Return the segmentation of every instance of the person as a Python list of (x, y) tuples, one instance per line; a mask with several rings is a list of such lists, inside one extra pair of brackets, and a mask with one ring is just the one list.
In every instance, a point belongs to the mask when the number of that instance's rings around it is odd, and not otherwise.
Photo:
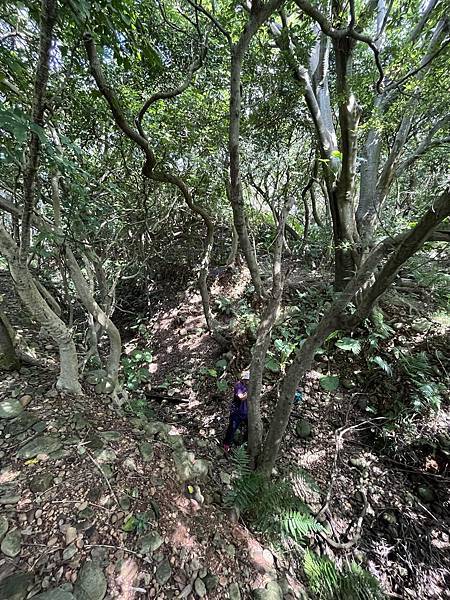
[(237, 382), (234, 386), (234, 396), (230, 408), (229, 422), (224, 441), (223, 448), (225, 453), (228, 454), (234, 439), (234, 437), (238, 429), (243, 425), (247, 428), (248, 420), (248, 407), (247, 403), (248, 383), (250, 376), (250, 372), (247, 370), (242, 372), (240, 381)]

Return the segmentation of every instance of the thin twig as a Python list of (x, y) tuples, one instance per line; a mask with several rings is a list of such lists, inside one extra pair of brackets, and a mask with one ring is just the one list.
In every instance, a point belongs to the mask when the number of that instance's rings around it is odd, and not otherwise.
[(112, 487), (102, 468), (101, 467), (90, 453), (91, 452), (87, 451), (88, 456), (100, 472), (105, 480), (106, 483), (118, 506), (120, 506), (120, 504), (117, 496), (112, 488)]

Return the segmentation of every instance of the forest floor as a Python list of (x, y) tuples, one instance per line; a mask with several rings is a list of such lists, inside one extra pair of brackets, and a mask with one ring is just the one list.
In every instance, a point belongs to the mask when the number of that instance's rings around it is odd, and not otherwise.
[[(0, 540), (0, 598), (20, 600), (27, 597), (58, 600), (116, 598), (286, 598), (306, 597), (302, 572), (296, 558), (279, 548), (271, 548), (222, 506), (230, 483), (233, 469), (220, 450), (231, 394), (217, 383), (222, 380), (230, 383), (248, 363), (248, 351), (236, 337), (235, 351), (222, 377), (215, 366), (223, 354), (205, 331), (199, 295), (194, 291), (162, 290), (157, 303), (126, 336), (125, 351), (131, 357), (135, 348), (151, 350), (150, 382), (141, 381), (127, 413), (119, 412), (86, 382), (82, 398), (62, 396), (53, 389), (57, 371), (57, 349), (30, 324), (12, 293), (9, 278), (0, 272), (0, 291), (6, 298), (6, 312), (36, 356), (47, 361), (47, 369), (35, 365), (1, 377), (0, 399), (10, 404), (9, 418), (0, 418)], [(327, 520), (337, 546), (352, 540), (359, 517), (363, 514), (361, 531), (349, 548), (331, 548), (324, 541), (310, 540), (320, 554), (332, 556), (340, 564), (354, 560), (376, 575), (389, 598), (426, 599), (450, 598), (450, 557), (449, 456), (432, 442), (449, 435), (450, 421), (448, 403), (437, 412), (406, 419), (395, 432), (378, 414), (391, 405), (405, 403), (413, 392), (410, 381), (370, 368), (363, 353), (326, 352), (303, 383), (303, 403), (292, 417), (277, 468), (280, 473), (302, 468), (314, 478), (321, 491), (303, 490), (312, 509), (317, 511), (328, 497)], [(385, 344), (410, 348), (412, 353), (426, 350), (444, 382), (449, 373), (448, 323), (433, 319), (433, 307), (421, 295), (401, 306), (393, 293), (382, 306), (395, 332)], [(248, 281), (226, 275), (212, 285), (213, 299), (241, 296)], [(278, 376), (275, 372), (265, 383), (263, 401), (266, 417), (273, 406)], [(331, 393), (319, 386), (321, 375), (338, 373), (342, 385)], [(298, 435), (296, 425), (304, 418), (312, 429), (309, 436)], [(173, 400), (149, 398), (155, 392), (174, 396)], [(59, 595), (41, 594), (57, 588)]]

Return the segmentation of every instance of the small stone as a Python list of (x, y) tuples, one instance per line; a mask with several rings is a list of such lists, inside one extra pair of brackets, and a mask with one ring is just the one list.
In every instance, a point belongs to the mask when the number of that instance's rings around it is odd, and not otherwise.
[(42, 472), (35, 475), (30, 482), (30, 488), (32, 492), (37, 493), (41, 493), (46, 491), (52, 486), (54, 479), (53, 475), (49, 472)]
[(74, 588), (74, 594), (77, 600), (102, 600), (106, 594), (107, 584), (103, 571), (98, 564), (91, 561), (86, 561), (83, 565), (78, 575)]
[(24, 600), (27, 594), (27, 590), (31, 585), (33, 581), (33, 576), (28, 573), (15, 573), (8, 576), (3, 579), (0, 584), (0, 598), (7, 600)]
[(77, 535), (77, 530), (75, 527), (69, 526), (66, 530), (65, 537), (65, 541), (66, 545), (68, 545), (72, 543), (76, 539)]
[(207, 592), (213, 592), (217, 587), (219, 580), (218, 576), (215, 575), (208, 572), (204, 578), (204, 582), (206, 587)]
[(234, 558), (236, 553), (236, 549), (234, 545), (230, 544), (227, 544), (224, 549), (228, 556), (229, 556), (232, 558)]
[(143, 536), (138, 540), (138, 544), (143, 554), (150, 554), (155, 551), (158, 550), (163, 543), (163, 539), (156, 530), (149, 533)]
[(228, 587), (228, 591), (229, 599), (232, 600), (241, 600), (241, 595), (240, 591), (239, 586), (237, 583), (233, 583)]
[(19, 399), (19, 401), (23, 408), (24, 408), (29, 405), (32, 401), (32, 396), (28, 394), (24, 395)]
[(156, 570), (155, 576), (157, 581), (161, 586), (165, 585), (170, 578), (172, 574), (172, 569), (170, 563), (168, 559), (164, 559), (158, 566)]
[(15, 557), (20, 553), (21, 545), (21, 531), (18, 529), (13, 529), (8, 532), (3, 539), (0, 548), (3, 553), (7, 556), (11, 558)]
[(222, 483), (226, 485), (230, 485), (231, 483), (231, 475), (228, 473), (224, 471), (221, 471), (220, 474), (220, 478)]
[(63, 560), (70, 561), (76, 553), (77, 555), (78, 550), (75, 545), (71, 545), (64, 549), (63, 554)]
[(153, 446), (148, 442), (144, 441), (139, 444), (139, 450), (141, 455), (144, 462), (148, 462), (152, 460), (154, 455)]
[(5, 516), (1, 515), (0, 516), (0, 540), (2, 539), (8, 530), (9, 526), (8, 520)]
[(18, 400), (14, 399), (8, 399), (0, 402), (0, 419), (10, 419), (16, 417), (22, 413), (24, 409), (22, 405)]
[(28, 459), (33, 458), (40, 454), (45, 454), (47, 455), (58, 450), (62, 447), (62, 443), (60, 439), (53, 436), (48, 435), (38, 437), (28, 443), (17, 452), (17, 457)]
[(198, 459), (193, 463), (192, 467), (193, 475), (199, 479), (203, 479), (207, 477), (208, 476), (209, 468), (209, 461), (208, 461), (204, 459)]
[(300, 439), (304, 439), (308, 438), (311, 434), (311, 426), (309, 422), (307, 420), (303, 419), (299, 419), (296, 424), (295, 431), (296, 429), (296, 434)]
[(194, 583), (194, 589), (197, 595), (201, 598), (205, 596), (207, 592), (206, 587), (203, 581), (203, 580), (198, 577), (197, 578)]
[(417, 490), (418, 495), (424, 502), (429, 503), (433, 502), (435, 495), (432, 489), (429, 487), (424, 486), (420, 486)]
[(138, 470), (137, 467), (135, 460), (131, 457), (128, 457), (123, 461), (122, 466), (129, 471), (131, 471), (135, 472)]

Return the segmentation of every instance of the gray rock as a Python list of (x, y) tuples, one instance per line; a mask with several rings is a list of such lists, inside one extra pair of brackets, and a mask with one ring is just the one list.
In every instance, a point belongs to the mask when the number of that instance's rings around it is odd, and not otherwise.
[(27, 590), (31, 585), (33, 581), (33, 577), (31, 574), (19, 573), (15, 573), (4, 578), (0, 584), (0, 598), (7, 600), (24, 600), (27, 594)]
[(181, 483), (188, 481), (191, 477), (193, 472), (193, 467), (192, 463), (189, 459), (189, 456), (187, 452), (180, 452), (176, 451), (178, 452), (174, 452), (173, 457), (178, 478)]
[(281, 587), (274, 581), (270, 581), (267, 585), (265, 589), (261, 588), (253, 590), (253, 596), (254, 600), (283, 600), (283, 593)]
[(78, 550), (75, 545), (71, 545), (64, 549), (63, 554), (63, 560), (68, 561), (70, 560), (77, 554)]
[(24, 409), (22, 405), (18, 400), (14, 399), (8, 399), (0, 402), (0, 419), (10, 419), (16, 417), (22, 413)]
[(20, 499), (20, 495), (18, 494), (15, 486), (6, 484), (6, 485), (0, 487), (0, 505), (6, 505), (10, 504), (13, 505), (18, 503)]
[(209, 461), (208, 461), (204, 459), (197, 459), (192, 466), (193, 476), (199, 479), (204, 479), (208, 476), (209, 468)]
[(7, 422), (7, 430), (12, 436), (16, 436), (28, 430), (36, 424), (38, 420), (36, 416), (31, 413), (27, 411), (23, 411), (14, 421)]
[(229, 600), (241, 600), (242, 597), (240, 592), (239, 585), (236, 583), (232, 583), (228, 588), (228, 592)]
[(158, 550), (163, 543), (163, 539), (156, 530), (149, 533), (139, 538), (138, 543), (142, 553), (146, 554), (150, 554), (155, 551)]
[(207, 592), (205, 584), (202, 579), (201, 580), (198, 576), (194, 583), (194, 589), (197, 595), (201, 598), (205, 596)]
[(165, 585), (170, 578), (172, 574), (172, 569), (170, 563), (168, 559), (164, 559), (158, 566), (156, 570), (155, 577), (160, 586)]
[(154, 453), (153, 447), (149, 442), (145, 441), (144, 441), (139, 444), (139, 450), (141, 455), (144, 462), (149, 462), (153, 459)]
[(427, 503), (431, 503), (435, 499), (435, 495), (433, 490), (430, 487), (422, 486), (417, 489), (418, 496), (422, 499), (420, 500), (422, 500)]
[(48, 426), (46, 422), (42, 421), (37, 421), (33, 426), (33, 430), (38, 433), (40, 433), (44, 432), (47, 428)]
[(60, 439), (54, 436), (48, 435), (46, 436), (40, 436), (32, 440), (23, 447), (18, 450), (17, 455), (18, 458), (23, 458), (28, 459), (33, 458), (39, 454), (45, 454), (49, 455), (53, 452), (55, 452), (62, 447), (62, 443)]
[(106, 371), (102, 369), (97, 369), (99, 370), (93, 370), (88, 373), (85, 378), (85, 380), (88, 384), (92, 385), (96, 385), (102, 382), (107, 377), (107, 373)]
[(307, 420), (303, 419), (299, 419), (296, 424), (296, 434), (300, 439), (304, 439), (308, 438), (311, 434), (311, 426), (309, 422)]
[(8, 520), (5, 516), (1, 515), (0, 516), (0, 540), (2, 539), (8, 530), (9, 526)]
[(52, 485), (54, 480), (54, 476), (49, 472), (42, 472), (36, 474), (32, 479), (30, 483), (30, 488), (32, 492), (37, 493), (41, 493), (49, 489)]
[(213, 592), (217, 587), (219, 580), (218, 576), (215, 575), (210, 573), (207, 573), (203, 580), (206, 587), (207, 592)]
[(98, 450), (94, 453), (96, 460), (100, 463), (112, 463), (116, 461), (117, 460), (117, 456), (113, 449), (106, 448), (102, 450)]
[(167, 435), (166, 440), (166, 441), (171, 448), (175, 450), (182, 450), (185, 448), (182, 436), (180, 435)]
[(100, 436), (107, 441), (119, 441), (122, 439), (122, 435), (120, 432), (114, 431), (106, 431), (104, 432), (99, 432)]
[(226, 485), (230, 485), (231, 483), (231, 475), (225, 471), (220, 471), (220, 478), (222, 483)]
[(7, 556), (11, 558), (15, 557), (20, 553), (21, 545), (21, 531), (18, 529), (13, 529), (8, 532), (3, 539), (0, 548), (3, 553)]
[(44, 592), (33, 597), (33, 600), (77, 600), (75, 596), (69, 591), (63, 589), (63, 585), (59, 588), (55, 588), (55, 589)]
[(74, 588), (74, 595), (77, 600), (102, 600), (106, 594), (107, 584), (103, 571), (98, 564), (91, 561), (86, 561), (83, 565), (78, 575)]

